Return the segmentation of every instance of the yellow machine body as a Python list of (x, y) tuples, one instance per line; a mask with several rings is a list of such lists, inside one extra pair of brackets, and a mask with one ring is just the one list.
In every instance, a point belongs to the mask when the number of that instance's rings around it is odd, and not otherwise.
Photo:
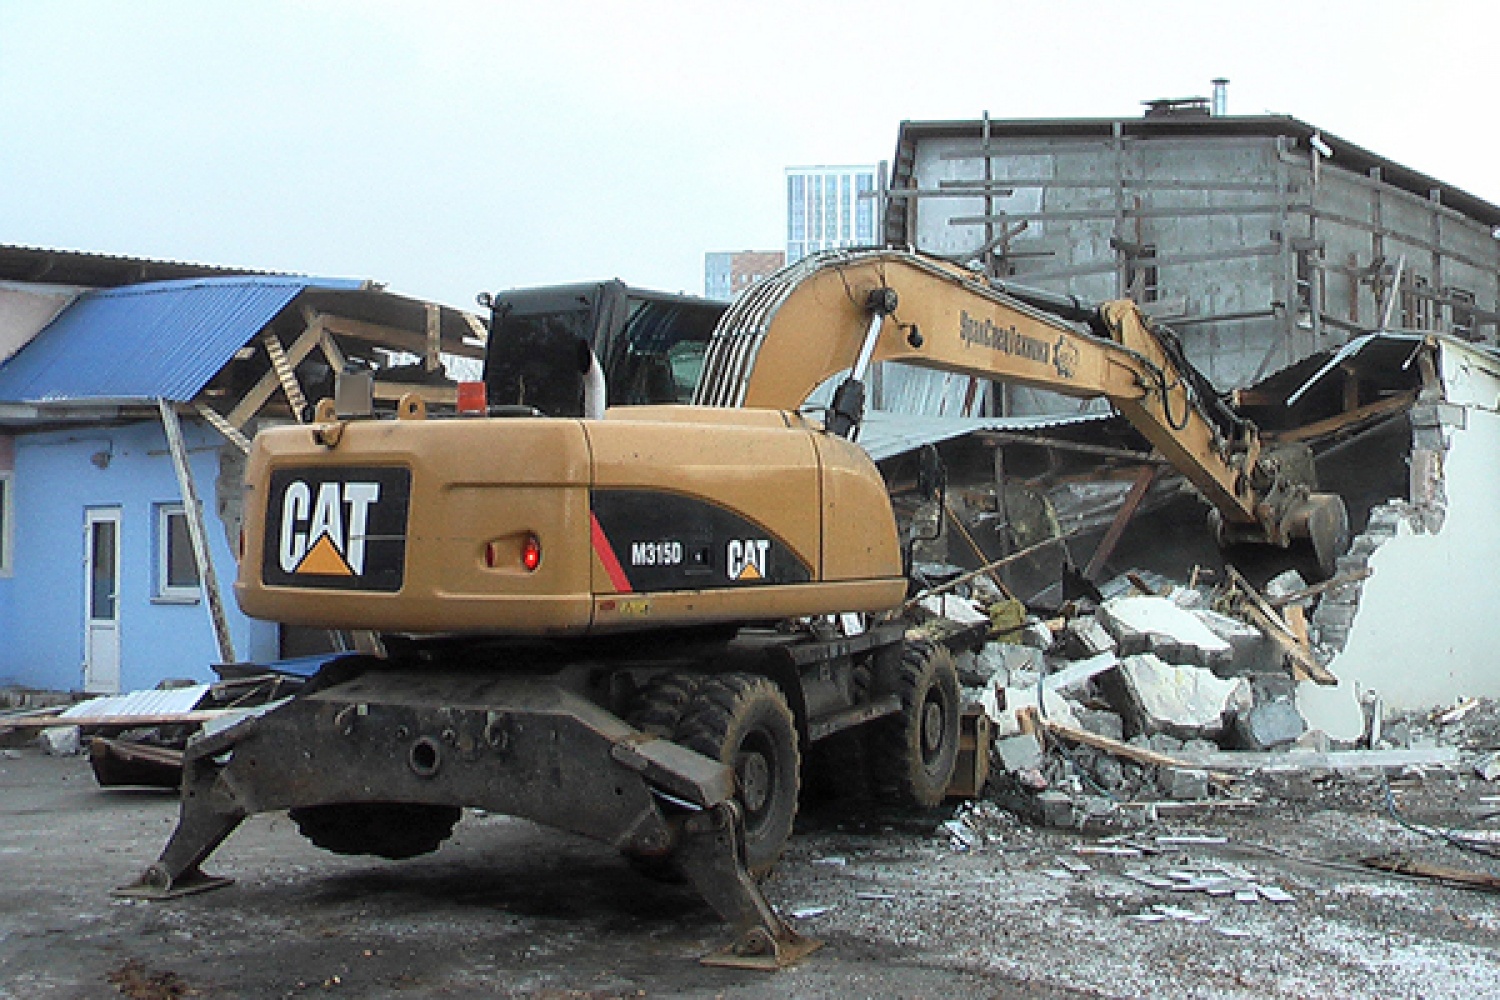
[(244, 545), (235, 591), (242, 608), (255, 617), (325, 628), (430, 634), (576, 635), (727, 622), (769, 621), (840, 611), (884, 611), (899, 603), (905, 591), (898, 537), (882, 477), (861, 449), (791, 412), (662, 406), (617, 408), (598, 420), (559, 418), (358, 420), (273, 429), (258, 434), (248, 471)]

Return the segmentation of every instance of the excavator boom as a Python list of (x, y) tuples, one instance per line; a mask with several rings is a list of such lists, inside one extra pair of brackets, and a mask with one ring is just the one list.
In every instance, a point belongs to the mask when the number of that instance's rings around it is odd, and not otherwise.
[(1305, 483), (1293, 483), (1272, 456), (1262, 454), (1256, 429), (1220, 402), (1168, 332), (1155, 329), (1132, 301), (1111, 301), (1097, 307), (1035, 295), (1030, 303), (968, 270), (932, 257), (898, 249), (823, 254), (801, 261), (746, 293), (728, 312), (713, 335), (695, 403), (794, 410), (824, 381), (846, 369), (852, 373), (835, 398), (828, 425), (835, 430), (857, 425), (861, 400), (857, 387), (869, 362), (892, 361), (1047, 390), (1074, 398), (1105, 398), (1216, 507), (1228, 539), (1285, 545), (1295, 537), (1312, 537), (1321, 562), (1330, 567), (1340, 547), (1337, 497), (1309, 494)]

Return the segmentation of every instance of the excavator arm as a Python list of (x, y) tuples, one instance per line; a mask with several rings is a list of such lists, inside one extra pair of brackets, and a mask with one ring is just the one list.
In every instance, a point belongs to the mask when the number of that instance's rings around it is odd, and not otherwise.
[(725, 314), (710, 343), (695, 403), (796, 410), (823, 381), (847, 369), (826, 420), (829, 431), (852, 437), (863, 413), (863, 380), (871, 362), (893, 361), (1042, 389), (1077, 398), (1106, 398), (1216, 509), (1222, 542), (1259, 542), (1285, 546), (1298, 539), (1310, 540), (1326, 573), (1347, 543), (1347, 516), (1337, 495), (1312, 493), (1282, 456), (1263, 453), (1257, 430), (1217, 398), (1207, 380), (1189, 364), (1172, 334), (1155, 328), (1131, 301), (1111, 301), (1095, 307), (1072, 298), (999, 286), (950, 262), (907, 251), (877, 250), (821, 255), (803, 260), (750, 290)]

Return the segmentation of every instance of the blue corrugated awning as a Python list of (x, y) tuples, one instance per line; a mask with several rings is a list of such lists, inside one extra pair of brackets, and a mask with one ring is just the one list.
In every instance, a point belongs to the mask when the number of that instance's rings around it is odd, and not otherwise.
[(233, 355), (306, 289), (357, 290), (366, 286), (361, 280), (268, 276), (248, 276), (155, 282), (89, 292), (68, 307), (19, 352), (0, 367), (0, 403), (32, 403), (98, 400), (151, 400), (190, 401), (232, 359)]

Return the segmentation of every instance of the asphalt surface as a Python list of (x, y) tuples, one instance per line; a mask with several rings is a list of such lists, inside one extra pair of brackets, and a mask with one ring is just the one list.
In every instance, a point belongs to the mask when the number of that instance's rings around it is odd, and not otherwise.
[[(1263, 997), (1500, 997), (1500, 896), (1325, 865), (1397, 848), (1476, 868), (1500, 868), (1488, 859), (1455, 858), (1383, 814), (1368, 782), (1343, 786), (1319, 797), (1137, 831), (1141, 843), (1158, 836), (1225, 838), (1225, 843), (1174, 843), (1142, 858), (1080, 853), (1100, 845), (1079, 833), (1035, 830), (992, 808), (966, 821), (967, 843), (939, 826), (953, 811), (921, 817), (865, 817), (857, 824), (816, 812), (765, 889), (773, 902), (826, 947), (793, 969), (770, 974), (703, 967), (696, 959), (726, 943), (723, 925), (689, 889), (647, 881), (599, 845), (501, 817), (467, 815), (452, 840), (434, 855), (401, 863), (329, 855), (304, 842), (284, 815), (254, 816), (204, 866), (237, 882), (229, 888), (165, 903), (120, 900), (109, 894), (155, 859), (176, 821), (176, 797), (164, 792), (99, 789), (84, 758), (50, 758), (26, 748), (0, 758), (0, 998), (351, 997)], [(1441, 774), (1400, 789), (1408, 810), (1474, 824), (1494, 786)], [(1231, 871), (1289, 896), (1281, 903), (1152, 888), (1137, 880), (1143, 871), (1160, 879), (1182, 869)]]

